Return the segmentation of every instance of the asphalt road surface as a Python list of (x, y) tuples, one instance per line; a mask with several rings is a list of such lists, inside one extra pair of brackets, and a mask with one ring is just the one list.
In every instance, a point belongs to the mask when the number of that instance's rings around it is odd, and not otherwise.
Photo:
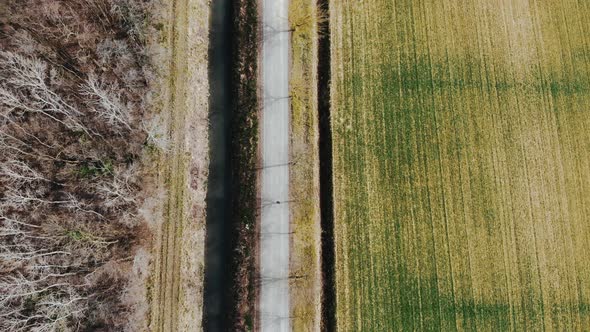
[(261, 199), (260, 284), (260, 320), (261, 330), (272, 332), (290, 331), (289, 260), (290, 239), (289, 208), (289, 135), (290, 131), (289, 88), (289, 33), (288, 12), (289, 4), (287, 0), (263, 0), (263, 48), (262, 52), (263, 92), (263, 105), (261, 126), (262, 146)]

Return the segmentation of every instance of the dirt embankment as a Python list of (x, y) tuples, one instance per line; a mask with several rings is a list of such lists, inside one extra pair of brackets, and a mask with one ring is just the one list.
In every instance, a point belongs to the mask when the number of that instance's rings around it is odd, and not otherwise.
[(201, 331), (205, 219), (205, 202), (208, 165), (208, 92), (207, 71), (209, 2), (204, 0), (173, 0), (168, 6), (162, 34), (153, 40), (154, 48), (160, 50), (162, 67), (159, 76), (162, 83), (157, 96), (162, 117), (167, 127), (168, 151), (162, 155), (159, 171), (159, 182), (165, 197), (162, 201), (162, 223), (158, 225), (154, 238), (152, 269), (152, 276), (150, 284), (150, 308), (149, 326), (151, 331)]

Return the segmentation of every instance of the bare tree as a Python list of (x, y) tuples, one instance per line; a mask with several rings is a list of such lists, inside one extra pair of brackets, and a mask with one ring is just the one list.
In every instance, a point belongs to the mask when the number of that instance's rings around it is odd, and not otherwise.
[(26, 163), (22, 161), (18, 160), (8, 160), (0, 166), (0, 177), (4, 177), (8, 179), (8, 182), (20, 184), (33, 182), (36, 181), (41, 181), (50, 182), (41, 173), (31, 167)]
[(147, 135), (147, 143), (156, 148), (164, 152), (168, 151), (170, 147), (170, 138), (168, 134), (165, 129), (166, 128), (163, 119), (158, 115), (149, 121), (142, 121), (142, 128)]
[(0, 67), (4, 84), (0, 88), (0, 103), (4, 106), (2, 109), (2, 115), (7, 118), (13, 116), (16, 111), (36, 114), (40, 114), (62, 124), (68, 128), (74, 130), (79, 130), (87, 132), (86, 127), (77, 119), (82, 113), (68, 103), (58, 94), (53, 91), (46, 83), (46, 79), (47, 65), (38, 59), (30, 58), (11, 52), (4, 52), (0, 51)]
[[(150, 70), (143, 56), (141, 30), (146, 23), (145, 2), (137, 0), (73, 0), (67, 1), (24, 0), (7, 2), (0, 12), (2, 36), (0, 40), (0, 215), (0, 331), (65, 331), (86, 330), (99, 324), (110, 330), (121, 330), (124, 325), (123, 315), (129, 310), (122, 298), (131, 266), (127, 261), (134, 255), (140, 222), (138, 207), (142, 205), (142, 184), (150, 179), (141, 178), (143, 149), (146, 142), (166, 150), (166, 133), (159, 127), (142, 126), (147, 85), (145, 75)], [(119, 313), (109, 313), (103, 308), (125, 308)]]
[(100, 117), (104, 119), (111, 125), (116, 126), (122, 125), (128, 129), (131, 130), (130, 119), (130, 115), (129, 110), (125, 104), (120, 100), (120, 96), (114, 91), (115, 89), (99, 81), (94, 75), (90, 75), (82, 89), (83, 93), (90, 99), (92, 104), (98, 108), (94, 110)]

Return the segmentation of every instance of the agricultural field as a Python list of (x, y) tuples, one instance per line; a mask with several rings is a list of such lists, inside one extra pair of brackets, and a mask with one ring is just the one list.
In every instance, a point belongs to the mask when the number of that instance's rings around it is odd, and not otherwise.
[(341, 331), (436, 330), (475, 330), (488, 331), (527, 330), (581, 331), (589, 328), (590, 324), (590, 2), (579, 0), (399, 0), (331, 1), (332, 71), (332, 115), (334, 142), (334, 176), (337, 312), (337, 324)]

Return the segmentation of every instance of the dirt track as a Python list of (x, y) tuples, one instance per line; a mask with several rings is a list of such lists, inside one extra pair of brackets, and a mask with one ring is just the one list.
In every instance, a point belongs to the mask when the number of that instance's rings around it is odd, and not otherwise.
[(190, 331), (201, 330), (205, 209), (206, 184), (208, 165), (207, 108), (208, 93), (207, 78), (208, 20), (209, 4), (204, 0), (175, 0), (170, 3), (167, 15), (168, 21), (165, 39), (161, 46), (165, 48), (167, 64), (163, 71), (161, 92), (162, 114), (166, 121), (170, 143), (169, 150), (163, 156), (160, 167), (160, 182), (167, 194), (163, 204), (163, 221), (156, 233), (153, 250), (153, 272), (150, 290), (151, 310), (149, 327), (151, 331)]

